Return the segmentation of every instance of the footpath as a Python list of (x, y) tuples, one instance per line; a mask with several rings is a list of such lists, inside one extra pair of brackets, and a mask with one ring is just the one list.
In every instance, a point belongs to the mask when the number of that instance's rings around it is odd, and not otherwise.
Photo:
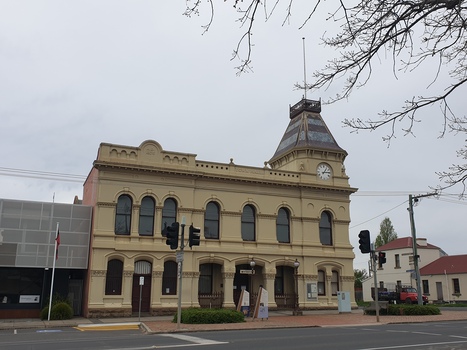
[(141, 328), (148, 333), (188, 332), (220, 330), (235, 330), (298, 327), (325, 327), (374, 326), (384, 324), (437, 322), (467, 320), (467, 310), (452, 311), (443, 309), (441, 315), (417, 316), (379, 316), (379, 323), (374, 315), (364, 315), (363, 310), (357, 309), (349, 313), (340, 313), (336, 310), (316, 311), (303, 311), (303, 316), (293, 316), (291, 311), (270, 311), (267, 319), (258, 319), (246, 318), (246, 322), (229, 324), (178, 324), (172, 322), (172, 316), (158, 316), (118, 318), (103, 318), (97, 319), (75, 318), (68, 320), (44, 321), (37, 319), (16, 319), (0, 320), (0, 330), (11, 330), (15, 332), (21, 329), (53, 329), (63, 327), (75, 327), (83, 331), (135, 329)]

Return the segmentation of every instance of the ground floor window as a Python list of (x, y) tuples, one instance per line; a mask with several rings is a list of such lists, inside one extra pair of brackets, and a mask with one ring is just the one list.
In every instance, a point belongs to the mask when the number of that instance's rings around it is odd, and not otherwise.
[(164, 267), (162, 283), (162, 294), (165, 295), (176, 295), (177, 293), (177, 263), (173, 261), (167, 261), (164, 263)]
[(460, 287), (459, 280), (458, 278), (454, 278), (452, 279), (453, 283), (453, 293), (458, 294), (460, 294)]
[(429, 285), (428, 280), (422, 280), (422, 286), (423, 294), (429, 294)]
[(40, 304), (40, 297), (42, 294), (42, 289), (44, 274), (44, 270), (40, 269), (24, 268), (0, 268), (0, 303), (7, 304), (32, 303)]
[(105, 295), (121, 295), (122, 287), (123, 263), (123, 262), (117, 259), (113, 259), (108, 261), (106, 274), (106, 278)]

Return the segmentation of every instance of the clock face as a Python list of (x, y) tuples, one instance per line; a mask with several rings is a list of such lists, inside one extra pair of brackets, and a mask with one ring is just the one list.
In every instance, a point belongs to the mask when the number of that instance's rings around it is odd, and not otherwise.
[(323, 180), (327, 180), (330, 179), (331, 175), (331, 168), (326, 164), (320, 164), (317, 169), (317, 174), (319, 178)]

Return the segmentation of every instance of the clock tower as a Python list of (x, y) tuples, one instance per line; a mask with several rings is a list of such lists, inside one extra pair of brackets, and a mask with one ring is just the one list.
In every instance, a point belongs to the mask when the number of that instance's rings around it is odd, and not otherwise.
[(268, 163), (272, 169), (299, 172), (314, 177), (316, 181), (323, 184), (338, 185), (343, 185), (342, 181), (348, 183), (348, 178), (345, 172), (344, 161), (348, 153), (339, 146), (329, 130), (320, 114), (321, 110), (321, 102), (307, 99), (303, 99), (290, 108), (290, 122), (275, 153)]

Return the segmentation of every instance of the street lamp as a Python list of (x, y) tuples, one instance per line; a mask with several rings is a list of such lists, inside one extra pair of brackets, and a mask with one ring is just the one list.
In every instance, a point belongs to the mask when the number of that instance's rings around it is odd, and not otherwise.
[(299, 310), (299, 304), (298, 285), (298, 268), (300, 265), (299, 261), (296, 259), (293, 264), (295, 268), (295, 304), (294, 308), (293, 315), (302, 315), (302, 311)]
[[(253, 291), (252, 280), (254, 272), (254, 268), (256, 264), (253, 258), (252, 258), (250, 262), (251, 272), (249, 276), (250, 276), (250, 308), (252, 304), (253, 306)], [(252, 315), (252, 313), (249, 314)]]

